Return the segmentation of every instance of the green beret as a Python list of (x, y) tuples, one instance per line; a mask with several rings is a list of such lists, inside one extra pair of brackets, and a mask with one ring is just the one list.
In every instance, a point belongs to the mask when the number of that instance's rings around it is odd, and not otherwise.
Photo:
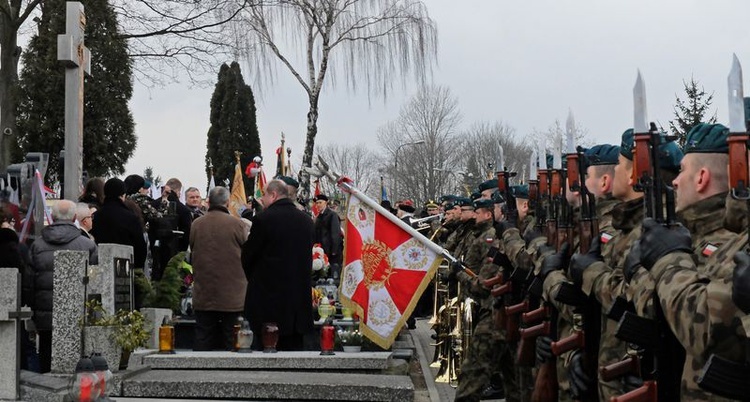
[(635, 146), (634, 139), (634, 131), (631, 127), (623, 133), (621, 137), (620, 154), (626, 158), (632, 161), (633, 159), (633, 150)]
[(481, 183), (478, 187), (479, 191), (480, 192), (491, 189), (496, 189), (498, 186), (498, 179), (494, 178)]
[(278, 176), (277, 178), (282, 181), (286, 184), (293, 187), (298, 188), (299, 188), (299, 182), (291, 177), (287, 176)]
[(728, 147), (727, 138), (730, 130), (725, 126), (721, 124), (717, 124), (697, 123), (687, 134), (684, 147), (684, 153), (728, 153)]
[[(554, 156), (551, 154), (546, 154), (546, 158), (547, 166), (548, 170), (549, 170), (553, 169), (554, 161)], [(561, 155), (562, 168), (566, 170), (567, 164), (567, 159), (565, 154)]]
[(459, 197), (455, 195), (444, 195), (439, 198), (439, 202), (451, 202), (455, 201)]
[(491, 199), (495, 204), (504, 203), (505, 201), (500, 192), (501, 191), (496, 191), (492, 193)]
[(525, 184), (523, 185), (516, 185), (511, 187), (512, 194), (515, 198), (528, 199), (529, 199), (529, 186)]
[(477, 199), (481, 197), (481, 193), (477, 192), (475, 192), (470, 195), (470, 198), (472, 201)]
[(490, 199), (478, 199), (474, 201), (474, 208), (477, 209), (482, 208), (486, 209), (491, 210), (494, 208), (494, 202)]
[(458, 204), (454, 204), (454, 202), (452, 201), (447, 201), (444, 207), (445, 211), (447, 211), (452, 209)]
[(679, 173), (680, 169), (680, 163), (684, 155), (678, 144), (674, 141), (670, 141), (662, 144), (659, 147), (659, 160), (660, 168), (675, 173)]
[(473, 203), (471, 199), (467, 197), (457, 197), (455, 201), (455, 205), (456, 204), (460, 207), (473, 207)]
[(621, 147), (607, 144), (598, 144), (584, 151), (585, 162), (586, 166), (605, 165), (613, 165), (618, 163), (618, 156), (620, 153), (620, 148)]

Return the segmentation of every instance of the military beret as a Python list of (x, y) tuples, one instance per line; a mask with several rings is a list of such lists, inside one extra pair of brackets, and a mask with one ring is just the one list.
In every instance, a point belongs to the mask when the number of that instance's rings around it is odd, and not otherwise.
[(481, 193), (477, 192), (475, 192), (470, 195), (470, 198), (472, 201), (477, 199), (481, 197), (482, 196)]
[(620, 154), (626, 158), (632, 161), (633, 159), (633, 150), (635, 146), (634, 139), (634, 131), (631, 127), (624, 132), (621, 137)]
[(730, 130), (724, 125), (719, 124), (697, 123), (687, 134), (684, 147), (684, 153), (728, 153), (728, 147), (727, 138)]
[(459, 196), (447, 194), (449, 195), (444, 195), (439, 198), (440, 203), (445, 202), (451, 202), (455, 201), (458, 197)]
[(416, 209), (413, 201), (409, 199), (405, 199), (397, 203), (397, 209), (400, 209), (406, 212), (411, 213), (415, 212)]
[(448, 201), (444, 206), (445, 211), (451, 210), (457, 206), (453, 201)]
[[(546, 154), (546, 158), (547, 166), (548, 169), (553, 169), (554, 165), (554, 156), (551, 154)], [(565, 154), (561, 155), (562, 168), (565, 169), (567, 166), (567, 159)]]
[(512, 193), (512, 194), (515, 198), (528, 199), (529, 199), (529, 186), (525, 184), (523, 185), (516, 185), (511, 187)]
[(498, 186), (498, 179), (494, 178), (483, 182), (479, 184), (478, 188), (480, 192), (491, 189), (496, 189)]
[(425, 204), (425, 208), (429, 209), (431, 208), (435, 209), (439, 207), (437, 203), (433, 200), (428, 200)]
[(494, 207), (494, 202), (490, 199), (479, 199), (475, 200), (473, 205), (475, 209), (476, 209), (482, 208), (492, 210)]
[(620, 153), (620, 148), (621, 147), (607, 144), (598, 144), (584, 151), (585, 162), (587, 166), (604, 165), (610, 165), (617, 164), (618, 160), (618, 156)]
[(324, 194), (318, 194), (320, 195), (316, 195), (313, 199), (315, 201), (320, 201), (318, 200), (327, 201), (329, 200), (327, 196)]
[(471, 199), (467, 197), (457, 197), (454, 203), (461, 207), (473, 207), (473, 203)]
[(505, 201), (500, 192), (501, 191), (495, 191), (494, 193), (493, 191), (491, 198), (494, 204), (504, 203)]
[(278, 179), (283, 181), (286, 184), (293, 187), (298, 188), (299, 188), (299, 182), (291, 177), (287, 176), (278, 176)]

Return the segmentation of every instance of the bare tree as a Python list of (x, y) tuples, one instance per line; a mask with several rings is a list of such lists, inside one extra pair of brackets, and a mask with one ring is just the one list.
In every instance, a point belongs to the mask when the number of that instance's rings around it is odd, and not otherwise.
[[(361, 143), (354, 145), (342, 145), (333, 143), (320, 146), (316, 149), (316, 154), (322, 157), (330, 166), (333, 171), (352, 179), (359, 190), (372, 195), (376, 194), (379, 188), (378, 164), (380, 160), (377, 154), (370, 149), (366, 144)], [(336, 191), (336, 185), (327, 180), (320, 180), (321, 189), (324, 193), (331, 194)]]
[[(238, 59), (241, 55), (239, 44), (245, 42), (241, 30), (231, 24), (250, 4), (250, 0), (110, 0), (118, 16), (121, 35), (129, 41), (129, 55), (134, 58), (135, 77), (146, 86), (160, 85), (176, 81), (180, 73), (186, 73), (191, 82), (199, 83), (202, 76), (212, 80), (214, 71), (228, 58)], [(37, 13), (44, 12), (44, 2), (40, 0), (0, 0), (0, 134), (0, 170), (4, 170), (10, 162), (12, 152), (18, 149), (16, 120), (18, 79), (18, 64), (22, 50), (18, 43), (18, 35), (28, 19)]]
[(499, 147), (503, 146), (503, 150), (505, 166), (509, 171), (518, 173), (514, 182), (520, 182), (526, 178), (522, 176), (528, 166), (531, 149), (530, 144), (517, 137), (514, 129), (503, 122), (479, 122), (474, 124), (460, 136), (463, 140), (462, 147), (463, 165), (467, 174), (466, 183), (473, 189), (483, 181), (496, 176), (496, 172), (501, 168), (500, 163)]
[[(555, 122), (544, 131), (536, 130), (532, 132), (531, 137), (535, 143), (542, 142), (546, 144), (546, 149), (548, 154), (552, 154), (556, 150), (562, 153), (565, 153), (566, 139), (566, 133), (560, 121), (556, 119)], [(589, 138), (587, 129), (580, 125), (575, 126), (574, 142), (576, 146), (580, 145), (586, 147), (592, 145), (592, 140)]]
[(392, 185), (391, 190), (393, 200), (408, 197), (420, 202), (430, 199), (454, 190), (455, 180), (444, 171), (455, 171), (460, 165), (460, 141), (456, 134), (457, 128), (461, 120), (461, 115), (458, 109), (458, 101), (447, 87), (428, 87), (417, 93), (407, 104), (402, 107), (398, 118), (379, 129), (378, 138), (380, 144), (390, 158), (385, 167)]
[[(259, 0), (246, 14), (247, 27), (251, 36), (248, 45), (258, 46), (252, 61), (259, 80), (271, 82), (278, 64), (290, 72), (305, 91), (308, 99), (306, 142), (302, 162), (304, 166), (311, 166), (319, 113), (319, 101), (324, 83), (335, 84), (337, 75), (343, 79), (348, 89), (356, 91), (361, 84), (369, 95), (387, 95), (398, 78), (413, 76), (417, 82), (422, 82), (431, 72), (431, 65), (435, 61), (437, 37), (434, 22), (429, 18), (425, 4), (418, 0)], [(309, 192), (309, 177), (301, 173), (302, 194)]]

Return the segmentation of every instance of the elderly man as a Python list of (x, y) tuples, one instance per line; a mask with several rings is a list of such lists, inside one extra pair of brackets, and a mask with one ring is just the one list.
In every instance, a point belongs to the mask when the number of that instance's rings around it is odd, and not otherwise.
[(89, 264), (98, 264), (97, 247), (94, 241), (82, 235), (80, 229), (75, 226), (76, 216), (76, 204), (67, 200), (60, 200), (52, 208), (51, 214), (54, 223), (44, 228), (41, 235), (32, 245), (29, 251), (32, 270), (34, 274), (34, 315), (33, 320), (39, 335), (39, 346), (40, 368), (42, 373), (49, 372), (51, 367), (52, 313), (54, 255), (55, 251), (64, 250), (86, 251), (89, 255)]
[(226, 188), (218, 186), (212, 189), (209, 194), (209, 211), (192, 224), (190, 238), (194, 276), (193, 305), (195, 310), (196, 322), (194, 350), (211, 350), (218, 345), (227, 350), (232, 348), (233, 326), (243, 310), (247, 283), (242, 267), (241, 256), (241, 249), (247, 238), (246, 225), (239, 219), (229, 214), (228, 208), (230, 193)]
[(80, 202), (76, 204), (76, 221), (80, 229), (82, 235), (92, 240), (94, 240), (93, 236), (90, 233), (93, 227), (93, 213), (96, 212), (96, 208), (91, 208), (88, 204)]
[(253, 218), (253, 225), (248, 241), (243, 245), (242, 256), (242, 263), (248, 283), (245, 307), (245, 313), (256, 336), (254, 340), (255, 348), (260, 344), (259, 340), (263, 323), (272, 322), (278, 324), (279, 332), (278, 350), (301, 350), (303, 346), (303, 335), (313, 330), (312, 299), (310, 289), (311, 277), (313, 234), (313, 224), (308, 215), (296, 209), (284, 182), (276, 179), (269, 182), (261, 201), (265, 209)]

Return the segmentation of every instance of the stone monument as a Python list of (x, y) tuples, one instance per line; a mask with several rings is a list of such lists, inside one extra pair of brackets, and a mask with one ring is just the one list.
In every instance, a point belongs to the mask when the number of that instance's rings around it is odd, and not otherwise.
[(84, 74), (90, 74), (91, 68), (91, 58), (89, 49), (84, 46), (84, 37), (86, 22), (84, 7), (81, 2), (66, 2), (66, 33), (58, 36), (58, 53), (57, 58), (66, 66), (65, 87), (65, 138), (64, 195), (66, 199), (75, 201), (79, 198), (82, 173), (83, 124)]
[(107, 314), (114, 314), (119, 310), (133, 310), (134, 293), (133, 284), (133, 247), (117, 244), (99, 244), (98, 249), (98, 265), (93, 265), (89, 267), (90, 284), (88, 293), (101, 295), (102, 306)]
[(31, 312), (28, 307), (20, 308), (21, 292), (21, 283), (20, 274), (16, 268), (0, 268), (0, 363), (0, 400), (14, 400), (19, 398), (19, 379), (21, 354), (20, 353), (20, 329), (22, 324), (20, 320), (31, 318)]
[(56, 251), (55, 255), (53, 280), (52, 345), (52, 351), (51, 372), (56, 373), (72, 373), (80, 357), (81, 351), (81, 330), (80, 323), (84, 314), (84, 297), (85, 291), (83, 281), (88, 265), (88, 251)]

